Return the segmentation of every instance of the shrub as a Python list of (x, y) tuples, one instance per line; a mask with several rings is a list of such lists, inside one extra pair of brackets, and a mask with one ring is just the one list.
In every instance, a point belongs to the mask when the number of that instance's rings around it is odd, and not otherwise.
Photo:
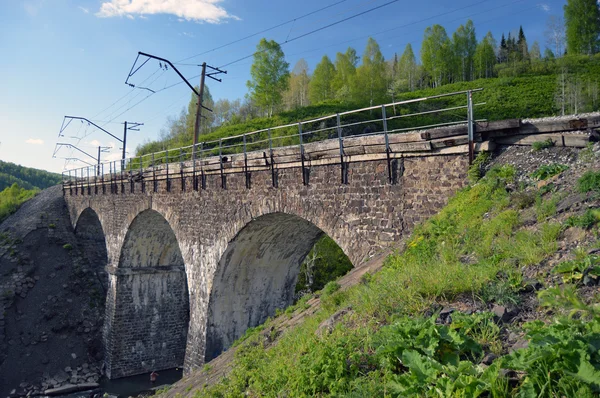
[(63, 245), (63, 249), (68, 250), (69, 250), (69, 251), (73, 249), (73, 247), (70, 243), (66, 243), (68, 244)]
[(553, 140), (549, 138), (543, 141), (537, 141), (532, 144), (532, 148), (535, 152), (540, 150), (549, 148), (554, 146), (555, 144)]

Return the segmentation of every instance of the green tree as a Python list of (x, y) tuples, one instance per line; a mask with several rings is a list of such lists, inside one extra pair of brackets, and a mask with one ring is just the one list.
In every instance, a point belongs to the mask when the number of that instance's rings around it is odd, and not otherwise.
[(400, 59), (398, 67), (398, 76), (400, 80), (399, 88), (403, 91), (413, 91), (417, 88), (418, 72), (418, 67), (415, 56), (414, 52), (410, 43), (407, 44), (403, 53)]
[(327, 55), (325, 55), (317, 65), (313, 74), (313, 76), (309, 84), (309, 98), (312, 103), (317, 103), (334, 98), (333, 81), (335, 74), (335, 67)]
[(288, 88), (289, 74), (289, 64), (285, 60), (285, 56), (278, 43), (272, 40), (270, 42), (263, 37), (257, 46), (250, 72), (252, 80), (247, 82), (251, 98), (259, 107), (263, 109), (268, 117), (272, 116), (276, 106), (281, 103), (283, 92)]
[(335, 68), (336, 72), (332, 83), (332, 87), (336, 98), (345, 100), (349, 102), (353, 102), (353, 98), (351, 97), (352, 89), (355, 80), (357, 59), (356, 52), (353, 48), (349, 47), (345, 53), (338, 52), (336, 55), (335, 64)]
[(534, 41), (529, 51), (529, 55), (531, 60), (534, 61), (539, 61), (541, 58), (541, 51), (539, 43), (536, 41)]
[(520, 28), (517, 43), (518, 59), (522, 61), (528, 61), (529, 59), (528, 45), (527, 42), (522, 26), (520, 26)]
[(451, 42), (443, 26), (437, 24), (432, 27), (428, 27), (425, 31), (424, 38), (422, 44), (421, 53), (422, 65), (430, 80), (431, 86), (436, 87), (448, 82), (449, 73), (452, 62)]
[(600, 48), (600, 9), (597, 0), (567, 0), (567, 4), (564, 7), (564, 17), (566, 29), (566, 35), (567, 53), (570, 55), (584, 54), (589, 55), (597, 53)]
[(378, 44), (373, 38), (369, 38), (362, 59), (362, 64), (357, 70), (357, 77), (358, 83), (355, 88), (358, 90), (357, 97), (367, 102), (371, 105), (384, 102), (386, 98), (387, 84), (385, 60), (381, 52)]
[(494, 70), (494, 66), (497, 60), (495, 50), (496, 43), (491, 32), (489, 32), (477, 46), (474, 57), (475, 69), (475, 76), (478, 78), (489, 78), (493, 76)]
[(474, 59), (477, 43), (474, 24), (471, 20), (468, 20), (466, 24), (459, 27), (453, 35), (452, 44), (454, 54), (455, 68), (455, 72), (453, 78), (454, 81), (468, 81), (472, 80), (474, 69)]
[(288, 109), (293, 109), (306, 106), (309, 104), (308, 97), (308, 90), (310, 79), (308, 72), (309, 68), (307, 63), (304, 59), (300, 59), (294, 67), (290, 76), (289, 85), (288, 89), (285, 93), (284, 100)]

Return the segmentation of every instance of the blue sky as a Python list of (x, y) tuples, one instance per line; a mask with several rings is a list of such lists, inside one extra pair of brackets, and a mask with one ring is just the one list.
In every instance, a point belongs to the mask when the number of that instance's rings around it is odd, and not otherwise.
[[(0, 0), (0, 46), (3, 56), (0, 65), (0, 160), (58, 172), (63, 170), (66, 161), (52, 158), (64, 114), (90, 118), (118, 137), (122, 136), (124, 121), (145, 123), (141, 131), (128, 134), (128, 152), (132, 155), (136, 146), (146, 140), (157, 138), (168, 116), (177, 115), (190, 99), (191, 91), (183, 83), (153, 94), (148, 90), (133, 89), (123, 84), (139, 50), (191, 65), (178, 65), (184, 76), (191, 77), (198, 75), (202, 61), (214, 66), (220, 66), (252, 53), (261, 36), (283, 42), (333, 22), (386, 3), (391, 0), (307, 0), (301, 1), (229, 0)], [(435, 0), (421, 1), (400, 0), (376, 10), (282, 46), (291, 67), (301, 58), (305, 58), (312, 70), (325, 53), (334, 59), (336, 53), (352, 46), (361, 54), (370, 35), (379, 42), (386, 60), (401, 52), (408, 42), (418, 52), (425, 27), (436, 23), (444, 26), (449, 35), (470, 17), (474, 21), (479, 40), (490, 30), (499, 41), (502, 32), (516, 31), (522, 24), (529, 43), (537, 39), (544, 48), (544, 30), (549, 15), (561, 15), (565, 0)], [(98, 145), (114, 147), (103, 155), (103, 161), (120, 158), (119, 143), (109, 136), (75, 120), (66, 130), (60, 141), (76, 144), (85, 151), (95, 155)], [(222, 83), (210, 82), (209, 86), (214, 98), (239, 98), (245, 96), (251, 58), (228, 67)], [(132, 83), (159, 90), (181, 81), (173, 71), (160, 69), (157, 61), (150, 61), (131, 78)], [(192, 56), (296, 18), (329, 5), (327, 9), (227, 47), (198, 56)], [(81, 154), (72, 154), (68, 148), (61, 148), (57, 157), (75, 156), (91, 161)], [(69, 169), (79, 164), (70, 163)]]

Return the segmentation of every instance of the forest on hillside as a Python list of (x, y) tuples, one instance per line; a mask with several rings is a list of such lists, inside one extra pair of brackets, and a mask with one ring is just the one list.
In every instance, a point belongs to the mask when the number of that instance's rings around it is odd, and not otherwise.
[[(418, 59), (411, 44), (407, 44), (403, 53), (386, 60), (376, 40), (370, 37), (361, 56), (352, 46), (337, 54), (333, 60), (325, 54), (312, 72), (304, 59), (300, 59), (291, 70), (280, 45), (273, 40), (261, 39), (257, 46), (250, 72), (251, 80), (247, 82), (248, 92), (243, 99), (221, 99), (214, 101), (208, 88), (204, 90), (203, 104), (214, 111), (203, 113), (200, 131), (203, 140), (219, 138), (346, 110), (448, 92), (482, 87), (488, 91), (479, 97), (488, 104), (477, 115), (492, 120), (510, 117), (531, 117), (588, 112), (598, 109), (600, 97), (600, 8), (594, 0), (569, 0), (565, 6), (563, 16), (549, 16), (545, 33), (546, 43), (528, 42), (525, 28), (511, 27), (497, 39), (489, 31), (478, 42), (475, 24), (470, 19), (450, 34), (443, 26), (436, 24), (425, 29)], [(188, 105), (178, 116), (169, 118), (157, 141), (145, 143), (136, 149), (138, 155), (191, 144), (196, 114), (197, 99), (193, 95)]]
[(44, 189), (57, 184), (61, 181), (61, 176), (58, 174), (49, 172), (42, 170), (20, 166), (13, 163), (0, 161), (0, 191), (2, 191), (16, 183), (18, 186), (27, 190), (37, 189)]

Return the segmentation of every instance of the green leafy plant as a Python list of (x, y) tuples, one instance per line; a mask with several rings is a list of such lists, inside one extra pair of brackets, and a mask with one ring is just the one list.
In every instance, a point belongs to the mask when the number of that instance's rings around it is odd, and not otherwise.
[(586, 275), (591, 278), (596, 279), (600, 278), (600, 257), (596, 255), (591, 255), (579, 260), (566, 261), (559, 264), (553, 268), (552, 272), (556, 274), (562, 274), (564, 283), (574, 283), (572, 282), (580, 283)]
[(73, 246), (69, 243), (63, 245), (63, 249), (68, 250), (69, 250), (69, 251), (73, 249)]
[(568, 166), (563, 164), (554, 163), (549, 165), (542, 165), (531, 174), (531, 178), (542, 181), (559, 174), (563, 172), (569, 168)]
[(547, 139), (543, 141), (537, 141), (532, 144), (532, 148), (534, 151), (538, 151), (552, 147), (555, 145), (554, 141), (550, 138)]

